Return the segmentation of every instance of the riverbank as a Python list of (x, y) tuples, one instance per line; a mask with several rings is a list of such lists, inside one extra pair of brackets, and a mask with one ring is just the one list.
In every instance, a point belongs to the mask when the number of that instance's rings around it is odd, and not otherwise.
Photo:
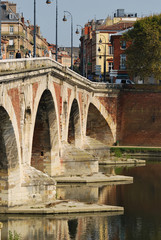
[(146, 160), (160, 160), (161, 158), (161, 149), (160, 147), (156, 147), (134, 146), (113, 146), (111, 147), (110, 148), (110, 155), (111, 157), (115, 157), (129, 159)]
[(99, 161), (99, 165), (111, 165), (109, 166), (116, 165), (139, 165), (146, 164), (146, 161), (144, 160), (132, 158), (129, 158), (129, 156), (119, 157), (111, 156), (109, 160), (103, 160)]

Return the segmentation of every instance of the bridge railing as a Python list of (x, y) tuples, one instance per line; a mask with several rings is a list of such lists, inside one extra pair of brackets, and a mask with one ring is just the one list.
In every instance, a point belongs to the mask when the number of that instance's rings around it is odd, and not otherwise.
[(5, 74), (19, 73), (25, 71), (31, 71), (33, 70), (47, 68), (52, 69), (51, 71), (53, 71), (53, 69), (57, 70), (63, 72), (66, 76), (65, 80), (71, 81), (73, 82), (74, 81), (76, 85), (81, 85), (94, 89), (105, 89), (103, 90), (110, 89), (118, 89), (122, 88), (122, 84), (115, 84), (100, 82), (93, 82), (86, 78), (73, 71), (67, 67), (64, 66), (53, 59), (46, 57), (39, 58), (41, 57), (38, 58), (27, 58), (13, 59), (9, 59), (1, 60), (0, 63), (0, 82), (4, 81), (3, 76)]
[(119, 88), (119, 86), (115, 86), (114, 84), (111, 84), (99, 82), (93, 82), (86, 78), (73, 71), (67, 67), (66, 67), (52, 59), (47, 57), (41, 57), (43, 58), (38, 57), (40, 58), (27, 58), (13, 59), (9, 59), (1, 60), (0, 63), (0, 81), (3, 81), (3, 75), (15, 73), (19, 73), (25, 71), (30, 71), (38, 69), (46, 68), (50, 68), (58, 70), (64, 73), (68, 79), (72, 81), (74, 80), (78, 86), (80, 83), (81, 85), (85, 85), (87, 87), (91, 87), (94, 89), (100, 89)]
[(13, 59), (9, 59), (1, 60), (0, 63), (0, 73), (9, 72), (14, 71), (15, 72), (23, 70), (31, 69), (35, 69), (45, 67), (51, 67), (55, 66), (55, 67), (60, 69), (61, 71), (63, 66), (59, 63), (51, 59), (51, 58), (44, 57), (42, 58), (27, 58)]

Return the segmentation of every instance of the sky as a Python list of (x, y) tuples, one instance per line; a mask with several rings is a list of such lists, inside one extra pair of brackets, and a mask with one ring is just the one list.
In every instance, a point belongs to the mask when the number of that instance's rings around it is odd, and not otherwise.
[[(71, 13), (73, 18), (73, 46), (78, 47), (80, 43), (79, 39), (80, 35), (76, 35), (75, 33), (77, 26), (77, 24), (83, 26), (89, 21), (93, 19), (105, 19), (109, 16), (113, 17), (113, 16), (117, 9), (125, 9), (125, 13), (137, 13), (139, 17), (152, 15), (153, 14), (161, 14), (161, 1), (159, 0), (114, 0), (110, 1), (104, 0), (57, 0), (58, 4), (58, 47), (71, 47), (71, 17), (67, 14), (67, 22), (62, 21), (64, 15), (64, 11), (67, 11)], [(52, 4), (46, 4), (46, 0), (36, 0), (36, 24), (40, 26), (40, 30), (44, 38), (46, 38), (49, 43), (55, 43), (55, 34), (56, 4), (56, 0), (51, 0)], [(29, 20), (33, 25), (34, 13), (34, 0), (9, 0), (17, 4), (17, 12), (23, 13), (25, 20)]]

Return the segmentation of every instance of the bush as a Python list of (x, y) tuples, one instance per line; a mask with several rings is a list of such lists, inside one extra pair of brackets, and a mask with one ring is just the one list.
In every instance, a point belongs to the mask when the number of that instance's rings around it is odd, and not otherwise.
[(9, 232), (9, 240), (21, 240), (22, 239), (20, 235), (21, 234), (18, 234), (15, 230), (13, 234), (10, 230)]
[(117, 158), (122, 157), (122, 153), (120, 149), (115, 149), (114, 152), (115, 157), (119, 157)]

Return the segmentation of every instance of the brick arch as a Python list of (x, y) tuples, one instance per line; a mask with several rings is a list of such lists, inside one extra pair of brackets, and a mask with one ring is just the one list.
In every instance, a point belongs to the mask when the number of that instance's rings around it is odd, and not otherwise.
[(0, 120), (1, 118), (0, 125), (0, 170), (1, 174), (0, 175), (0, 185), (4, 187), (2, 188), (1, 189), (0, 193), (1, 205), (4, 206), (11, 206), (19, 202), (20, 202), (20, 200), (17, 191), (17, 187), (20, 187), (21, 183), (20, 176), (20, 162), (21, 164), (20, 157), (20, 149), (19, 136), (17, 120), (10, 100), (8, 96), (7, 101), (9, 104), (4, 103), (4, 105), (0, 107)]
[[(73, 97), (70, 98), (68, 106), (67, 124), (67, 128), (66, 126), (67, 132), (67, 139), (68, 143), (70, 141), (74, 143), (76, 147), (78, 146), (80, 147), (82, 143), (82, 136), (81, 113), (79, 100), (78, 98), (73, 96)], [(70, 131), (75, 131), (73, 132), (74, 136), (74, 141), (69, 139), (69, 135)], [(73, 123), (74, 125), (74, 129), (70, 130), (70, 128)]]
[[(2, 104), (0, 101), (0, 104), (8, 116), (9, 120), (10, 122), (11, 120), (11, 123), (13, 130), (15, 141), (16, 146), (18, 155), (18, 163), (20, 166), (21, 162), (21, 156), (20, 143), (21, 135), (18, 116), (16, 116), (16, 113), (11, 100), (10, 96), (5, 92), (3, 98), (3, 99), (7, 99), (7, 101), (3, 101), (2, 99)], [(17, 110), (20, 111), (20, 109)], [(2, 119), (1, 120), (2, 122)]]
[[(33, 111), (32, 137), (31, 154), (31, 165), (42, 171), (47, 173), (50, 175), (56, 175), (60, 164), (59, 154), (60, 142), (59, 118), (56, 97), (55, 90), (52, 84), (49, 84), (47, 89), (45, 83), (44, 86), (38, 86), (37, 93), (35, 97)], [(40, 148), (36, 150), (38, 147), (38, 143), (36, 146), (36, 141), (41, 141)], [(39, 128), (42, 124), (43, 129)], [(43, 117), (39, 120), (40, 115)], [(43, 131), (45, 131), (45, 135), (43, 135)], [(48, 158), (50, 160), (44, 160)], [(45, 136), (46, 136), (46, 143), (45, 140)], [(42, 108), (44, 104), (44, 109)], [(39, 138), (36, 140), (37, 136)], [(44, 141), (42, 142), (43, 137)], [(44, 117), (44, 123), (43, 119)], [(38, 157), (32, 157), (37, 156)]]
[[(114, 143), (116, 140), (116, 125), (112, 118), (112, 117), (105, 107), (102, 104), (97, 98), (93, 97), (90, 99), (89, 99), (88, 103), (87, 103), (85, 119), (85, 130), (84, 134), (86, 135), (87, 129), (87, 123), (88, 119), (89, 109), (91, 105), (95, 107), (98, 112), (102, 118), (106, 121), (107, 125), (108, 126), (110, 131), (111, 131), (112, 138), (113, 138), (112, 142)], [(97, 122), (97, 119), (96, 120)]]

